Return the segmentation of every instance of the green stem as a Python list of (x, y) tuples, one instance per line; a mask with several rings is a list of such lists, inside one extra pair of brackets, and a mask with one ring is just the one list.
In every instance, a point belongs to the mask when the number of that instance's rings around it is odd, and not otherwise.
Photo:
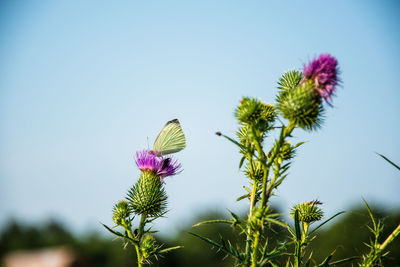
[(145, 222), (147, 218), (147, 215), (146, 214), (142, 214), (141, 217), (141, 218), (138, 231), (138, 240), (140, 241), (143, 235), (144, 231)]
[(265, 167), (263, 181), (263, 190), (262, 194), (261, 207), (264, 207), (268, 201), (272, 191), (274, 183), (275, 183), (278, 176), (276, 175), (275, 174), (274, 179), (275, 180), (271, 181), (267, 191), (267, 180), (269, 173), (270, 168), (274, 162), (274, 161), (276, 157), (279, 153), (280, 149), (283, 144), (285, 140), (291, 133), (294, 129), (295, 128), (295, 124), (291, 122), (289, 122), (288, 126), (284, 127), (281, 128), (281, 131), (279, 139), (276, 147), (274, 149), (272, 154), (271, 152), (271, 157), (269, 158), (268, 163)]
[[(283, 144), (285, 139), (289, 136), (295, 127), (295, 123), (289, 122), (288, 126), (282, 127), (280, 137), (278, 141), (277, 145), (274, 149), (272, 154), (268, 161), (259, 141), (255, 138), (254, 140), (257, 152), (264, 170), (262, 189), (262, 196), (260, 206), (261, 210), (263, 210), (267, 204), (274, 185), (279, 175), (275, 175), (269, 186), (267, 191), (268, 178), (270, 169)], [(252, 258), (252, 266), (256, 266), (257, 262), (257, 255), (259, 250), (258, 245), (259, 247), (259, 240), (261, 229), (255, 231), (254, 235), (254, 240)], [(252, 128), (253, 136), (255, 136), (254, 128), (253, 130)], [(261, 223), (263, 226), (263, 217)]]
[[(132, 240), (130, 240), (135, 247), (137, 256), (138, 267), (142, 267), (141, 256), (139, 242), (140, 242), (140, 238), (136, 239), (136, 238), (133, 234), (131, 229), (126, 223), (126, 221), (123, 221), (122, 225), (124, 229), (125, 229), (128, 234), (128, 235)], [(139, 240), (138, 242), (133, 240)]]
[(399, 236), (400, 230), (400, 223), (395, 230), (389, 235), (382, 245), (381, 244), (379, 248), (381, 252), (382, 251), (386, 248), (386, 246), (389, 244), (395, 239), (398, 234)]
[(254, 177), (253, 162), (252, 157), (251, 155), (247, 155), (250, 167), (250, 175), (253, 180), (253, 185), (250, 198), (250, 204), (248, 220), (247, 231), (246, 247), (245, 249), (246, 259), (245, 266), (249, 266), (250, 250), (251, 242), (250, 233), (251, 235), (250, 222), (253, 213), (253, 209), (255, 204), (255, 197), (257, 189), (257, 182), (255, 178)]
[(257, 255), (259, 243), (260, 232), (259, 230), (255, 232), (254, 237), (253, 251), (252, 256), (251, 265), (252, 267), (256, 267), (257, 265)]
[(141, 258), (140, 248), (139, 245), (135, 245), (137, 257), (138, 267), (142, 267), (142, 263)]
[(301, 243), (299, 242), (298, 241), (296, 245), (295, 258), (295, 265), (296, 267), (300, 267), (301, 259)]
[[(263, 178), (263, 193), (262, 197), (261, 208), (265, 207), (265, 203), (263, 203), (265, 190), (264, 189), (267, 182), (269, 168), (267, 168), (267, 160), (266, 156), (258, 139), (254, 138), (254, 141), (260, 162), (263, 166), (264, 171)], [(254, 243), (253, 244), (253, 251), (251, 257), (251, 265), (252, 267), (257, 265), (257, 258), (260, 235), (261, 230), (257, 229), (253, 234)], [(256, 136), (254, 128), (252, 128), (252, 133), (255, 138), (255, 135)], [(250, 230), (249, 228), (249, 232), (250, 234)]]
[(140, 251), (140, 242), (142, 237), (144, 233), (144, 229), (146, 221), (147, 216), (146, 214), (142, 214), (139, 226), (137, 238), (139, 241), (138, 245), (134, 246), (136, 247), (136, 251), (138, 260), (138, 267), (142, 267), (142, 257)]

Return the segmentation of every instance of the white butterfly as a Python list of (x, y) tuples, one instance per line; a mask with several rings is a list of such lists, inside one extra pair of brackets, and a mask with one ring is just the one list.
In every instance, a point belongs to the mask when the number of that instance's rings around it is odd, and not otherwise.
[(165, 155), (174, 153), (178, 152), (182, 150), (186, 147), (186, 139), (181, 126), (177, 118), (173, 120), (168, 121), (158, 135), (154, 143), (153, 152), (157, 153), (157, 155)]

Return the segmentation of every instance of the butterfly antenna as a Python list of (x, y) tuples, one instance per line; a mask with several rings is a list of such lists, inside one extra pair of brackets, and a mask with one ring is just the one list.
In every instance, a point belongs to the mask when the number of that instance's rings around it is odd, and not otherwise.
[(147, 145), (149, 151), (149, 137), (147, 135)]

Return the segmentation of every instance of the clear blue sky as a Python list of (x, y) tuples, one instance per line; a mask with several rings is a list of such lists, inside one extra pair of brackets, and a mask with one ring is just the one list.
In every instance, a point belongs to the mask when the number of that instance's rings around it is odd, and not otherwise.
[(400, 174), (373, 152), (378, 151), (400, 164), (400, 6), (397, 1), (343, 1), (332, 2), (306, 1), (2, 1), (0, 5), (0, 225), (13, 218), (39, 223), (49, 217), (59, 218), (76, 231), (91, 229), (102, 231), (99, 221), (111, 224), (112, 204), (122, 198), (140, 174), (133, 160), (134, 152), (150, 145), (166, 121), (177, 118), (181, 121), (188, 141), (187, 148), (175, 156), (183, 163), (184, 173), (166, 180), (170, 211), (167, 218), (160, 220), (155, 227), (169, 233), (190, 220), (196, 213), (210, 209), (241, 211), (245, 209), (245, 203), (235, 203), (235, 198), (242, 194), (246, 180), (237, 168), (239, 156), (235, 147), (213, 133), (218, 129), (231, 136), (237, 127), (232, 111), (242, 96), (258, 97), (267, 102), (273, 102), (276, 91), (276, 82), (282, 72), (294, 68), (301, 68), (303, 63), (321, 53), (331, 53), (339, 60), (343, 85), (338, 91), (333, 108), (328, 110), (324, 128), (313, 134), (295, 130), (296, 141), (309, 140), (300, 150), (289, 175), (274, 200), (286, 211), (295, 203), (317, 198), (322, 200), (327, 216), (365, 200), (385, 204), (390, 209), (400, 208)]

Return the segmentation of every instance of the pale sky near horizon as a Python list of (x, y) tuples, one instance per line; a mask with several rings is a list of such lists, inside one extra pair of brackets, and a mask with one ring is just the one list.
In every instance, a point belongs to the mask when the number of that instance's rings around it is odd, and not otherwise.
[(114, 203), (122, 198), (140, 174), (133, 160), (136, 151), (150, 146), (166, 121), (176, 118), (180, 120), (188, 142), (187, 149), (175, 155), (185, 168), (182, 173), (166, 180), (170, 212), (154, 226), (164, 233), (172, 232), (201, 212), (209, 209), (243, 211), (246, 203), (235, 203), (235, 199), (242, 194), (246, 180), (237, 168), (240, 157), (235, 147), (213, 133), (220, 131), (232, 136), (236, 128), (233, 110), (242, 96), (258, 97), (266, 102), (274, 102), (277, 80), (284, 71), (295, 68), (301, 69), (304, 63), (321, 53), (330, 53), (338, 59), (341, 71), (342, 87), (338, 88), (333, 108), (327, 108), (326, 120), (321, 130), (314, 133), (294, 131), (295, 141), (309, 141), (298, 152), (289, 176), (279, 189), (274, 201), (285, 211), (298, 202), (320, 198), (327, 215), (362, 203), (362, 197), (373, 203), (379, 203), (392, 210), (400, 208), (400, 174), (373, 152), (379, 152), (400, 164), (400, 74), (400, 5), (395, 1), (342, 1), (327, 5), (319, 1), (145, 1), (2, 1), (0, 5), (0, 227), (11, 218), (32, 222), (40, 222), (54, 216), (78, 232), (88, 229), (102, 232), (100, 221), (111, 225), (111, 210)]

